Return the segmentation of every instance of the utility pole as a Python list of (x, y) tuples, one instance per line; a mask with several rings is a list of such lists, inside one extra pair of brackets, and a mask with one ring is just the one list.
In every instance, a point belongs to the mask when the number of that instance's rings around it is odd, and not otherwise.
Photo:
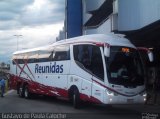
[(19, 42), (19, 38), (23, 36), (24, 35), (18, 34), (17, 34), (13, 36), (17, 37), (17, 51), (19, 48), (18, 49)]

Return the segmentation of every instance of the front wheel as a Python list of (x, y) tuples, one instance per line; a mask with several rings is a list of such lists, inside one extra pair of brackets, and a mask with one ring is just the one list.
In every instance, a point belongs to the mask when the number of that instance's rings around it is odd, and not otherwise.
[(72, 100), (73, 104), (73, 107), (77, 109), (80, 107), (80, 99), (79, 92), (76, 88), (73, 92)]

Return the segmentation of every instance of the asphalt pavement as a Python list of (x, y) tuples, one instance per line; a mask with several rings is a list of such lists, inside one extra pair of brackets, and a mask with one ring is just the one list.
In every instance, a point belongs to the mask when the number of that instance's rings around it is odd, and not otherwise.
[(105, 118), (112, 119), (142, 119), (142, 118), (143, 117), (147, 117), (143, 119), (147, 119), (148, 118), (149, 119), (153, 116), (158, 116), (153, 119), (157, 119), (159, 118), (160, 110), (160, 106), (158, 105), (118, 105), (106, 106), (96, 105), (85, 103), (84, 103), (80, 109), (74, 109), (71, 104), (67, 101), (61, 99), (57, 99), (52, 97), (36, 96), (36, 97), (32, 99), (28, 99), (20, 98), (16, 93), (16, 91), (12, 90), (10, 90), (10, 91), (6, 93), (4, 98), (0, 98), (0, 108), (1, 118), (5, 118), (6, 114), (12, 114), (10, 113), (17, 114), (27, 114), (28, 118), (32, 116), (33, 119), (34, 117), (34, 113), (37, 118), (40, 114), (44, 116), (45, 118), (49, 118), (49, 117), (45, 115), (52, 115), (55, 119), (56, 115), (54, 114), (58, 114), (62, 116), (64, 117), (62, 118), (72, 119), (76, 118), (91, 119), (101, 119)]

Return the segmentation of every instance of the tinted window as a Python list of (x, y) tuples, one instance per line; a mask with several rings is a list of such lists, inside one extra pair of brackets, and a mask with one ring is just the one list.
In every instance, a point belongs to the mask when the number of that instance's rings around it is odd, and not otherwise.
[(124, 47), (116, 46), (112, 46), (110, 50), (111, 50), (110, 57), (107, 59), (106, 57), (106, 62), (108, 70), (109, 80), (110, 83), (115, 84), (122, 85), (126, 87), (131, 86), (136, 87), (138, 85), (143, 85), (144, 83), (144, 73), (142, 63), (140, 57), (140, 56), (137, 50), (133, 48)]
[(13, 55), (12, 58), (12, 64), (15, 64), (15, 62), (17, 55)]
[(79, 66), (85, 70), (86, 70), (93, 73), (96, 76), (102, 80), (104, 80), (104, 73), (103, 64), (100, 48), (96, 46), (92, 45), (75, 45), (73, 49), (74, 53), (74, 59)]
[(92, 72), (97, 76), (104, 80), (104, 71), (102, 58), (100, 48), (95, 46), (94, 46), (92, 50), (93, 50), (92, 53), (92, 59), (91, 57), (92, 61)]
[(49, 62), (51, 60), (49, 58), (52, 53), (52, 51), (44, 50), (40, 50), (38, 53), (38, 62)]
[(70, 60), (70, 54), (69, 45), (63, 46), (65, 45), (61, 46), (57, 46), (55, 47), (53, 52), (51, 54), (49, 58), (51, 59), (49, 60), (56, 61), (61, 61), (66, 60)]
[(33, 51), (35, 52), (30, 52), (28, 53), (28, 57), (26, 59), (28, 58), (28, 63), (34, 63), (38, 61), (38, 51)]
[[(13, 59), (17, 61), (18, 64), (24, 64), (27, 60), (27, 63), (45, 62), (54, 61), (58, 61), (69, 60), (70, 58), (70, 50), (69, 45), (65, 45), (61, 46), (57, 46), (51, 49), (54, 49), (52, 50), (42, 50), (31, 52), (29, 52), (24, 55), (20, 54), (19, 55), (15, 55), (14, 54)], [(13, 64), (15, 64), (14, 62), (13, 60)]]
[[(37, 61), (37, 57), (35, 57), (35, 54), (37, 54), (38, 57), (37, 51), (36, 52), (28, 52), (23, 54), (14, 55), (13, 58), (12, 63), (15, 64), (15, 62), (17, 62), (18, 64), (25, 64), (25, 63), (34, 63), (35, 61)], [(13, 60), (15, 60), (13, 61)], [(14, 62), (14, 61), (16, 61)]]
[[(25, 55), (25, 54), (18, 54), (18, 55), (15, 55), (13, 56), (13, 60), (14, 60), (12, 63), (15, 64), (15, 62), (17, 62), (18, 64), (24, 64), (24, 60), (23, 59)], [(16, 61), (14, 62), (14, 61)]]

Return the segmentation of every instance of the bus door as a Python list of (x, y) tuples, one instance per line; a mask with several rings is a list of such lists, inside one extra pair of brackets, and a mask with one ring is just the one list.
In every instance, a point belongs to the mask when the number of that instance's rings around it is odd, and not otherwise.
[(103, 61), (102, 52), (103, 52), (101, 47), (95, 46), (93, 46), (92, 55), (92, 75), (93, 73), (92, 80), (92, 97), (94, 98), (92, 98), (94, 102), (102, 102), (103, 100), (104, 88), (101, 86), (104, 85), (104, 79), (105, 75), (104, 70), (105, 69), (103, 63), (104, 65)]
[(74, 81), (71, 81), (77, 83), (78, 86), (78, 82), (81, 81), (80, 85), (79, 85), (80, 87), (79, 92), (80, 90), (81, 94), (80, 96), (82, 100), (90, 100), (91, 96), (92, 76), (91, 67), (91, 65), (92, 45), (88, 44), (80, 44), (78, 45), (74, 45), (73, 48), (73, 52), (75, 64), (71, 65), (71, 71), (75, 76), (72, 80)]
[[(79, 45), (75, 45), (73, 49), (74, 53), (74, 59), (76, 63), (80, 68), (77, 69), (78, 71), (72, 71), (76, 73), (73, 74), (80, 75), (78, 76), (82, 77), (82, 82), (81, 93), (84, 94), (85, 98), (94, 99), (94, 97), (98, 97), (98, 99), (102, 100), (103, 96), (102, 97), (102, 93), (103, 95), (101, 87), (98, 83), (95, 82), (103, 82), (104, 80), (104, 73), (103, 62), (101, 53), (102, 48), (99, 47), (99, 46), (88, 44), (83, 44)], [(75, 67), (74, 70), (76, 70), (76, 69)]]

